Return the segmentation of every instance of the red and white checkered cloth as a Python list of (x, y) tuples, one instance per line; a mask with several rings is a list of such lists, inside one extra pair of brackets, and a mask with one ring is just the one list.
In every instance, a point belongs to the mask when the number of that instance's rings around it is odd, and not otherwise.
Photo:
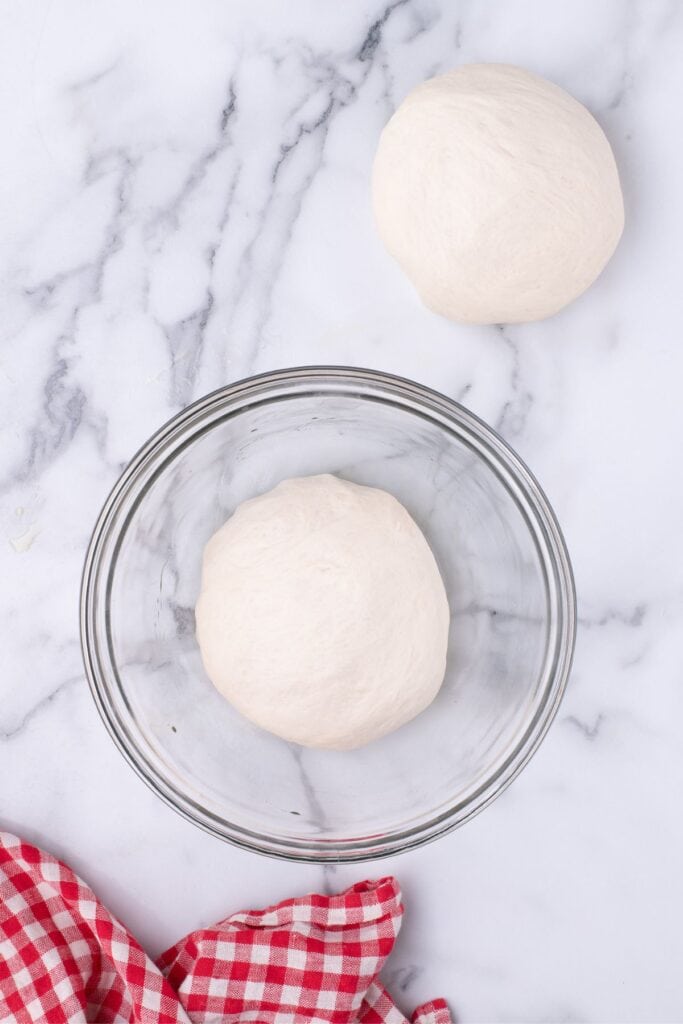
[[(0, 833), (0, 1022), (62, 1024), (129, 1022), (140, 1024), (251, 1022), (255, 1024), (383, 1024), (407, 1024), (376, 977), (394, 944), (403, 912), (400, 889), (393, 878), (362, 882), (335, 896), (312, 895), (286, 901), (265, 910), (238, 913), (210, 928), (193, 932), (152, 962), (128, 931), (99, 903), (91, 889), (55, 858), (7, 833)], [(436, 1000), (417, 1009), (412, 1019), (417, 1024), (453, 1024), (444, 1000)]]

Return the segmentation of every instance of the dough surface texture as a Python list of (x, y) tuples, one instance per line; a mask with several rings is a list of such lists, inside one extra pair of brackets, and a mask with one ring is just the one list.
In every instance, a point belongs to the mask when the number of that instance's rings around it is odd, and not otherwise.
[(243, 503), (207, 543), (204, 553), (201, 591), (196, 607), (197, 636), (206, 673), (219, 691), (248, 719), (280, 737), (305, 746), (344, 750), (361, 746), (401, 726), (427, 707), (435, 697), (444, 678), (450, 617), (445, 589), (434, 557), (420, 529), (397, 499), (382, 490), (354, 484), (329, 475), (288, 479), (266, 494)]
[(602, 129), (585, 107), (557, 85), (515, 66), (492, 64), (466, 65), (422, 83), (409, 94), (382, 131), (373, 169), (373, 207), (380, 238), (413, 283), (424, 303), (433, 311), (460, 322), (492, 324), (541, 320), (556, 313), (590, 286), (604, 268), (619, 241), (624, 225), (623, 201), (614, 155)]

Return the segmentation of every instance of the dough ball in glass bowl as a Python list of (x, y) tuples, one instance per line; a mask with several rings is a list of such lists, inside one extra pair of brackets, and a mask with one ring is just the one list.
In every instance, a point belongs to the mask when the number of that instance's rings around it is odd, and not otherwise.
[(445, 674), (450, 615), (445, 589), (433, 555), (422, 533), (403, 506), (384, 490), (355, 484), (326, 474), (286, 480), (267, 493), (243, 503), (209, 541), (204, 552), (201, 592), (196, 607), (197, 635), (205, 670), (216, 687), (245, 717), (273, 734), (305, 746), (342, 750), (359, 747), (398, 728), (424, 710), (436, 696)]

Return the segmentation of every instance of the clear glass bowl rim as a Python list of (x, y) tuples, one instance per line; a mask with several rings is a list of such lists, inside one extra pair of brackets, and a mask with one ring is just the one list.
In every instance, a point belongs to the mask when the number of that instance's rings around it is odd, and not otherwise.
[[(563, 535), (549, 501), (529, 468), (493, 428), (453, 399), (404, 377), (366, 368), (316, 365), (288, 368), (252, 376), (219, 388), (190, 404), (166, 422), (134, 455), (109, 493), (93, 529), (83, 568), (80, 601), (80, 630), (82, 651), (88, 684), (101, 717), (114, 742), (134, 770), (155, 793), (178, 813), (214, 836), (251, 851), (286, 860), (325, 863), (373, 860), (407, 851), (430, 842), (466, 823), (502, 793), (531, 759), (555, 717), (570, 675), (576, 635), (576, 596), (572, 568)], [(107, 595), (109, 588), (100, 584), (114, 572), (119, 541), (126, 529), (130, 514), (117, 523), (117, 512), (150, 466), (163, 460), (164, 453), (200, 431), (202, 423), (224, 408), (257, 398), (261, 401), (331, 389), (336, 385), (345, 394), (379, 398), (404, 410), (406, 405), (455, 428), (458, 435), (467, 434), (476, 447), (494, 460), (514, 483), (532, 511), (546, 561), (547, 583), (557, 619), (554, 655), (542, 701), (512, 755), (468, 800), (416, 827), (373, 839), (300, 841), (252, 832), (236, 824), (219, 819), (179, 792), (143, 758), (133, 736), (118, 717), (111, 698), (109, 681), (100, 664), (97, 622), (99, 593)], [(135, 506), (155, 480), (152, 473)], [(114, 549), (114, 557), (107, 559), (104, 552)]]

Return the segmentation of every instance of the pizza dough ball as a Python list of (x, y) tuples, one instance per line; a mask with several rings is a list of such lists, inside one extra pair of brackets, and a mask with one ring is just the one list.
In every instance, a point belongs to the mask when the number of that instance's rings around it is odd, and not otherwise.
[(247, 718), (278, 736), (301, 745), (342, 750), (358, 747), (399, 727), (426, 708), (436, 696), (444, 677), (450, 616), (445, 589), (433, 555), (420, 529), (396, 498), (379, 489), (355, 485), (328, 475), (289, 479), (262, 496), (241, 504), (205, 547), (201, 591), (196, 608), (197, 635), (205, 670), (217, 689)]
[(624, 227), (623, 201), (614, 156), (603, 131), (586, 108), (558, 86), (515, 66), (473, 63), (427, 81), (410, 93), (385, 127), (380, 140), (373, 171), (373, 205), (379, 233), (391, 255), (398, 261), (429, 308), (453, 320), (472, 323), (507, 323), (540, 320), (557, 312), (591, 285), (612, 255)]

